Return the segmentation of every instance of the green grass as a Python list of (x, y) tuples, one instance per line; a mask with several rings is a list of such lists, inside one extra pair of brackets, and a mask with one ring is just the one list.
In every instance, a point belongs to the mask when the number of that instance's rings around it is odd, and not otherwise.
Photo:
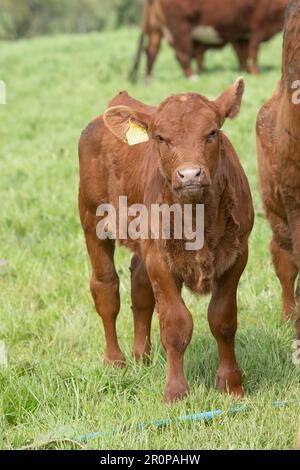
[[(136, 41), (137, 29), (100, 34), (46, 38), (1, 44), (0, 61), (1, 79), (7, 83), (7, 106), (0, 106), (0, 160), (1, 241), (0, 258), (10, 263), (0, 271), (0, 339), (6, 342), (9, 355), (9, 366), (0, 370), (0, 448), (17, 449), (33, 441), (42, 442), (41, 435), (58, 438), (51, 448), (73, 448), (72, 444), (59, 439), (93, 431), (108, 431), (112, 428), (124, 427), (124, 432), (89, 442), (86, 448), (141, 449), (294, 449), (299, 410), (296, 405), (275, 411), (270, 404), (275, 400), (296, 400), (299, 396), (299, 368), (292, 364), (293, 325), (281, 324), (280, 288), (271, 265), (268, 249), (270, 231), (263, 217), (257, 217), (251, 241), (250, 262), (239, 288), (239, 327), (237, 339), (237, 354), (245, 377), (246, 403), (250, 405), (250, 411), (233, 417), (225, 415), (209, 424), (174, 425), (161, 431), (151, 427), (138, 433), (133, 426), (139, 422), (219, 408), (226, 410), (234, 404), (234, 400), (216, 393), (214, 386), (217, 363), (215, 342), (210, 333), (206, 318), (208, 299), (195, 297), (186, 291), (184, 295), (195, 321), (194, 335), (186, 354), (186, 370), (191, 389), (189, 399), (170, 407), (163, 404), (162, 396), (166, 372), (166, 360), (160, 345), (157, 316), (153, 328), (153, 359), (150, 366), (136, 366), (130, 358), (133, 335), (129, 289), (129, 252), (118, 250), (117, 265), (121, 280), (122, 309), (118, 321), (120, 343), (128, 359), (128, 366), (122, 372), (102, 367), (104, 337), (101, 323), (94, 309), (88, 288), (90, 271), (77, 211), (78, 166), (77, 159), (77, 142), (81, 131), (91, 118), (103, 112), (108, 102), (119, 90), (126, 89), (137, 98), (156, 104), (173, 92), (197, 91), (214, 98), (240, 74), (231, 48), (207, 54), (207, 71), (196, 84), (186, 81), (173, 57), (173, 51), (165, 46), (159, 59), (152, 86), (145, 89), (142, 82), (134, 86), (128, 83), (126, 77)], [(263, 47), (261, 62), (263, 66), (261, 77), (245, 76), (246, 88), (243, 110), (237, 120), (226, 124), (226, 131), (236, 148), (250, 180), (257, 212), (261, 210), (256, 169), (255, 122), (258, 109), (271, 94), (280, 76), (281, 36)]]

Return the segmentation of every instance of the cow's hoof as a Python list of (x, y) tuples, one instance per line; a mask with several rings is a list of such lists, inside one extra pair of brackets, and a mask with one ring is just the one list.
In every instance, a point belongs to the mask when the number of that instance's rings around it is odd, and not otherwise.
[(260, 74), (260, 70), (256, 67), (254, 67), (256, 66), (252, 67), (251, 72), (251, 74), (255, 75), (259, 75)]
[(237, 398), (244, 398), (244, 391), (242, 378), (241, 371), (237, 370), (229, 372), (225, 373), (219, 373), (217, 377), (217, 390), (223, 393), (227, 394), (232, 395)]
[(110, 354), (112, 355), (105, 354), (104, 360), (104, 364), (106, 367), (110, 367), (121, 368), (125, 367), (126, 362), (125, 359), (124, 355), (121, 353), (118, 353), (114, 354)]
[(197, 82), (199, 80), (199, 76), (195, 74), (194, 74), (190, 76), (189, 75), (189, 80), (192, 82)]
[(164, 394), (164, 402), (168, 404), (171, 404), (183, 399), (187, 397), (189, 393), (189, 388), (187, 384), (185, 383), (179, 383), (181, 384), (175, 383), (177, 384), (171, 384), (166, 386)]
[(145, 81), (145, 86), (150, 86), (152, 82), (152, 77), (150, 76), (146, 76)]

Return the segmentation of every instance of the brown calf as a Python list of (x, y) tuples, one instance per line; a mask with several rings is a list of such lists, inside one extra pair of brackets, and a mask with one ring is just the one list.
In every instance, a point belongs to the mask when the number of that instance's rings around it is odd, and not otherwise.
[(142, 30), (136, 59), (131, 75), (132, 80), (136, 79), (143, 48), (144, 38), (148, 36), (147, 55), (147, 80), (150, 79), (155, 61), (159, 52), (162, 38), (165, 36), (171, 46), (175, 49), (177, 59), (188, 77), (193, 76), (193, 71), (191, 67), (191, 59), (196, 58), (198, 65), (199, 73), (204, 70), (204, 56), (206, 51), (211, 48), (221, 48), (231, 42), (238, 56), (241, 70), (249, 71), (249, 64), (251, 60), (251, 73), (259, 73), (258, 64), (258, 55), (261, 44), (271, 38), (283, 29), (284, 21), (284, 12), (290, 0), (168, 0), (145, 0), (145, 5), (142, 26)]
[[(131, 265), (131, 293), (135, 335), (133, 352), (137, 360), (149, 356), (151, 347), (150, 334), (152, 316), (155, 305), (159, 313), (161, 340), (167, 354), (168, 374), (164, 397), (167, 403), (182, 398), (189, 392), (183, 369), (184, 353), (191, 339), (194, 321), (181, 296), (183, 283), (198, 295), (213, 292), (208, 315), (211, 330), (217, 341), (219, 350), (218, 390), (243, 396), (242, 377), (235, 358), (234, 343), (237, 326), (237, 307), (236, 294), (239, 281), (248, 260), (248, 238), (253, 225), (253, 209), (251, 195), (247, 180), (236, 153), (221, 129), (226, 118), (234, 118), (239, 113), (244, 87), (243, 79), (239, 79), (214, 102), (201, 95), (188, 93), (170, 96), (158, 108), (150, 107), (133, 99), (124, 91), (114, 98), (105, 114), (91, 122), (81, 136), (79, 147), (80, 161), (80, 188), (79, 199), (80, 215), (93, 270), (91, 288), (97, 310), (103, 321), (106, 339), (105, 362), (120, 366), (124, 365), (124, 357), (119, 347), (116, 330), (116, 320), (120, 308), (119, 281), (114, 264), (114, 240), (100, 240), (96, 234), (97, 219), (96, 210), (100, 203), (111, 203), (118, 211), (119, 195), (128, 196), (128, 205), (139, 203), (149, 207), (153, 204), (191, 204), (194, 210), (197, 203), (205, 205), (205, 240), (203, 249), (196, 251), (186, 251), (185, 240), (152, 240), (119, 240), (120, 244), (129, 247), (134, 253)], [(135, 146), (129, 146), (127, 132), (132, 123), (141, 127), (150, 140)]]
[(300, 264), (300, 175), (299, 171), (300, 159), (300, 141), (299, 137), (300, 125), (300, 106), (295, 100), (295, 91), (294, 84), (300, 77), (300, 51), (299, 47), (300, 35), (300, 0), (292, 2), (288, 10), (284, 36), (282, 78), (273, 97), (263, 106), (258, 116), (257, 127), (258, 163), (259, 164), (261, 193), (267, 217), (273, 232), (273, 238), (271, 244), (271, 252), (276, 272), (282, 286), (283, 300), (283, 310), (285, 318), (298, 318), (297, 327), (298, 336), (300, 340), (299, 306), (297, 315), (295, 293), (295, 282), (299, 272)]

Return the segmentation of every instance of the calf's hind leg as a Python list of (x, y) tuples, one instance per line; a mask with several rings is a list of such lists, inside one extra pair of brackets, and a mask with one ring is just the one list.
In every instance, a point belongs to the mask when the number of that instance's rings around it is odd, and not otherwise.
[(132, 258), (131, 267), (131, 287), (132, 307), (134, 318), (134, 345), (133, 352), (136, 360), (144, 359), (146, 363), (149, 358), (151, 350), (151, 324), (155, 303), (154, 295), (150, 281), (142, 259), (136, 255)]
[(281, 284), (282, 289), (283, 309), (283, 313), (286, 320), (295, 318), (296, 314), (295, 289), (295, 284), (296, 278), (298, 274), (298, 269), (296, 263), (295, 263), (293, 254), (284, 249), (281, 248), (273, 238), (271, 243), (270, 248), (271, 253), (275, 270)]
[(233, 267), (228, 270), (221, 278), (216, 281), (209, 307), (208, 316), (209, 324), (212, 332), (217, 341), (219, 354), (219, 365), (217, 377), (217, 387), (219, 391), (235, 395), (239, 397), (244, 396), (242, 375), (238, 367), (235, 352), (235, 338), (237, 327), (237, 299), (236, 299), (238, 283), (247, 263), (248, 257), (248, 249), (246, 248), (244, 253), (240, 255)]
[(80, 210), (82, 223), (86, 239), (86, 243), (92, 266), (92, 275), (90, 285), (92, 295), (94, 299), (96, 309), (103, 322), (105, 332), (106, 344), (104, 363), (107, 365), (111, 364), (118, 367), (124, 366), (125, 362), (124, 356), (121, 351), (118, 342), (116, 328), (116, 321), (120, 307), (119, 284), (119, 279), (114, 266), (114, 241), (110, 240), (99, 240), (96, 233), (96, 217), (84, 210), (81, 204)]

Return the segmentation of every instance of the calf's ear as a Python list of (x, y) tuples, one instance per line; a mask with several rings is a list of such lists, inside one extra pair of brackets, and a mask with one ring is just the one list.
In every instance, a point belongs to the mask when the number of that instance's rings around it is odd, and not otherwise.
[(127, 106), (115, 106), (107, 109), (103, 116), (104, 122), (107, 128), (120, 140), (130, 145), (136, 145), (149, 140), (148, 132), (147, 132), (150, 120), (151, 114), (144, 113), (133, 109)]
[(239, 114), (245, 87), (244, 79), (240, 76), (233, 85), (226, 90), (215, 102), (220, 114), (221, 118), (223, 124), (227, 117), (233, 119)]

